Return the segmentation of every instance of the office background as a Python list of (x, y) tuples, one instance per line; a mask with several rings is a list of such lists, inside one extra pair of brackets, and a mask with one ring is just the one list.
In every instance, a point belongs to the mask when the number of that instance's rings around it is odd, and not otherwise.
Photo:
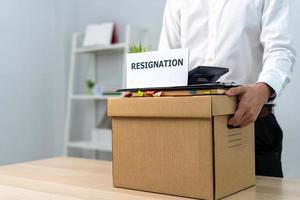
[[(119, 39), (124, 40), (125, 25), (129, 23), (148, 28), (151, 32), (151, 42), (154, 50), (156, 49), (159, 37), (165, 0), (128, 0), (124, 1), (118, 0), (8, 0), (1, 0), (0, 13), (0, 27), (1, 33), (0, 46), (0, 90), (2, 94), (0, 100), (0, 164), (6, 164), (63, 155), (63, 150), (65, 106), (67, 93), (68, 67), (72, 32), (83, 31), (88, 24), (106, 21), (113, 21), (117, 24)], [(299, 63), (297, 63), (294, 72), (292, 82), (277, 100), (276, 114), (285, 134), (283, 157), (284, 171), (287, 178), (292, 179), (300, 179), (300, 136), (299, 132), (300, 126), (300, 107), (299, 103), (300, 95), (300, 74)], [(300, 34), (300, 17), (296, 10), (300, 7), (300, 1), (291, 1), (292, 7), (292, 21), (296, 36)], [(295, 38), (295, 44), (298, 52), (300, 52), (300, 39)]]

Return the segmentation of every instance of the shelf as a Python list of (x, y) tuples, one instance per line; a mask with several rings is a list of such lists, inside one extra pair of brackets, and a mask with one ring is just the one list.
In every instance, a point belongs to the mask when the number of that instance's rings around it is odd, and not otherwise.
[[(65, 130), (64, 134), (66, 139), (64, 142), (64, 153), (67, 157), (71, 151), (80, 150), (95, 151), (92, 153), (107, 152), (111, 153), (112, 145), (112, 134), (107, 130), (96, 130), (95, 125), (90, 123), (90, 120), (98, 122), (107, 120), (107, 116), (105, 114), (107, 111), (107, 104), (109, 99), (115, 99), (122, 98), (125, 93), (115, 94), (113, 89), (122, 88), (125, 80), (126, 80), (126, 74), (122, 72), (126, 69), (126, 57), (128, 48), (131, 41), (143, 41), (147, 42), (149, 39), (149, 30), (138, 28), (139, 27), (132, 28), (128, 25), (126, 28), (125, 40), (118, 43), (88, 46), (83, 46), (84, 33), (73, 33), (71, 47), (69, 77), (69, 82), (65, 120)], [(76, 84), (78, 81), (82, 82), (82, 78), (86, 77), (87, 73), (89, 78), (96, 80), (103, 84), (107, 81), (111, 81), (110, 85), (101, 85), (101, 88), (97, 89), (95, 93), (89, 94), (83, 89), (80, 93), (81, 85)], [(83, 116), (81, 117), (82, 125), (87, 126), (86, 129), (91, 129), (91, 131), (87, 131), (87, 133), (81, 133), (79, 130), (72, 134), (73, 122), (77, 120), (77, 110), (73, 110), (79, 108), (87, 111), (88, 119)], [(112, 78), (104, 76), (107, 74), (112, 74)], [(103, 69), (103, 63), (108, 66)], [(113, 73), (118, 69), (118, 73)], [(81, 155), (84, 157), (87, 155), (83, 154)], [(88, 135), (91, 137), (84, 137)], [(109, 93), (111, 91), (114, 93)]]
[(70, 142), (66, 145), (70, 148), (82, 149), (89, 150), (93, 150), (105, 152), (112, 152), (112, 149), (104, 148), (89, 141), (80, 141), (76, 142)]
[(126, 44), (124, 43), (120, 43), (116, 44), (106, 45), (101, 45), (86, 47), (80, 47), (75, 50), (76, 53), (94, 53), (104, 51), (102, 52), (107, 51), (118, 51), (125, 50), (126, 46)]
[(72, 98), (70, 99), (75, 100), (105, 100), (117, 98), (121, 98), (123, 96), (121, 95), (112, 95), (102, 96), (98, 96), (82, 95), (74, 95), (70, 97)]

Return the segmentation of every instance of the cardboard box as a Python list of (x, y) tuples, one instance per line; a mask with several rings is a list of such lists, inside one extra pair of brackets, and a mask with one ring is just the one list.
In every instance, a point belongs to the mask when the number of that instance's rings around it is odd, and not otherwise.
[(229, 116), (234, 113), (236, 106), (236, 99), (221, 95), (211, 96), (168, 97), (148, 98), (125, 98), (108, 100), (108, 115), (112, 117), (113, 129), (113, 182), (115, 187), (125, 188), (209, 200), (222, 198), (255, 185), (254, 136), (254, 125), (244, 128), (228, 129), (227, 124)]

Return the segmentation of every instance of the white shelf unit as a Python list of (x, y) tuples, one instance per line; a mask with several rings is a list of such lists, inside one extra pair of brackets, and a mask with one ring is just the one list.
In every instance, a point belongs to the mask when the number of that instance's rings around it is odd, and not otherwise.
[(117, 44), (105, 45), (100, 45), (88, 47), (81, 47), (75, 49), (76, 53), (92, 53), (104, 51), (123, 51), (127, 48), (126, 43), (121, 43)]
[[(92, 67), (94, 70), (93, 80), (98, 81), (97, 72), (104, 70), (111, 70), (104, 66), (97, 66), (95, 59), (100, 55), (109, 53), (112, 60), (114, 60), (114, 54), (122, 54), (123, 58), (122, 65), (120, 68), (122, 74), (119, 78), (121, 79), (121, 83), (120, 87), (125, 87), (125, 77), (126, 55), (129, 49), (129, 45), (133, 43), (137, 44), (142, 43), (149, 44), (149, 31), (143, 28), (130, 26), (127, 26), (126, 31), (126, 37), (125, 41), (126, 42), (108, 45), (100, 45), (88, 47), (82, 47), (81, 45), (84, 35), (81, 33), (74, 33), (72, 39), (72, 44), (70, 64), (69, 75), (69, 83), (65, 124), (65, 130), (64, 155), (69, 156), (72, 149), (93, 151), (97, 155), (93, 158), (97, 158), (98, 152), (111, 152), (111, 145), (105, 145), (103, 146), (95, 144), (95, 142), (91, 141), (91, 131), (96, 128), (102, 129), (101, 127), (97, 127), (97, 117), (99, 104), (104, 103), (111, 98), (119, 98), (123, 95), (107, 95), (99, 96), (87, 95), (82, 92), (78, 94), (75, 90), (76, 73), (78, 69), (84, 67), (78, 62), (82, 55), (88, 56)], [(75, 137), (73, 136), (72, 129), (72, 117), (79, 114), (73, 111), (75, 106), (76, 102), (88, 102), (93, 106), (91, 116), (93, 119), (94, 117), (93, 124), (90, 128), (90, 133), (81, 133)], [(81, 134), (90, 136), (88, 139), (81, 137)], [(104, 113), (107, 108), (103, 108)], [(86, 105), (88, 111), (88, 105)]]

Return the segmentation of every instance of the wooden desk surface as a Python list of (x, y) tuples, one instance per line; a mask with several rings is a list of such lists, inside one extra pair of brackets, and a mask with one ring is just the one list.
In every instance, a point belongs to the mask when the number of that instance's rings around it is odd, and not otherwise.
[[(74, 158), (56, 158), (52, 159), (0, 167), (0, 200), (115, 200), (159, 200), (163, 199), (170, 200), (182, 200), (187, 198), (175, 197), (144, 192), (129, 190), (113, 188), (112, 184), (111, 167), (111, 162), (89, 160)], [(280, 200), (284, 199), (291, 200), (300, 200), (300, 182), (288, 181), (280, 179), (257, 177), (257, 186), (244, 191), (227, 198), (225, 200)]]

